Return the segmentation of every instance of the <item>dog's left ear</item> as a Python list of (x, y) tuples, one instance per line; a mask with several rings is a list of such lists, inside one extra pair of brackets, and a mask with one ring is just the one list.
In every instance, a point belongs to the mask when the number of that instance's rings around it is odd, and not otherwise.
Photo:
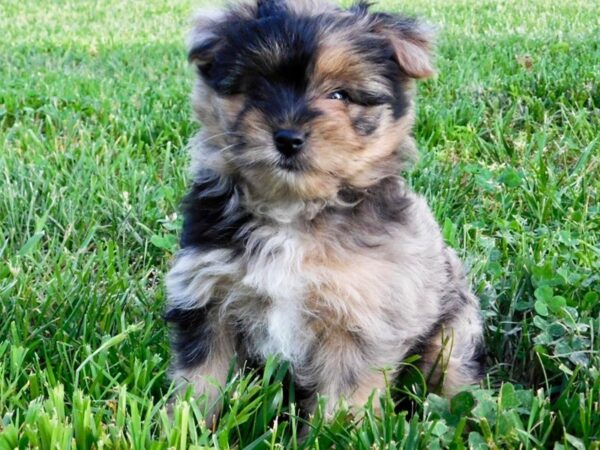
[(387, 38), (393, 50), (393, 57), (400, 67), (409, 77), (419, 79), (431, 77), (435, 72), (432, 60), (432, 50), (435, 34), (433, 29), (415, 19), (383, 13), (370, 13), (372, 29)]
[(207, 75), (214, 60), (215, 53), (221, 42), (219, 34), (219, 28), (225, 19), (225, 12), (218, 10), (204, 10), (197, 13), (193, 20), (192, 28), (189, 33), (187, 41), (189, 62), (197, 66), (201, 73), (206, 76)]

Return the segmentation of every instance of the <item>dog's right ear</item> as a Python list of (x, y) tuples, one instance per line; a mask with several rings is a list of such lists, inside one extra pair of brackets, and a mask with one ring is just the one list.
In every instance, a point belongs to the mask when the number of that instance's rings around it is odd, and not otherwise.
[(192, 28), (188, 35), (187, 43), (188, 51), (188, 61), (196, 66), (202, 75), (208, 76), (221, 40), (218, 31), (220, 25), (224, 23), (226, 16), (224, 12), (219, 10), (202, 10), (194, 18), (192, 22)]
[(361, 18), (368, 20), (372, 31), (386, 38), (393, 53), (393, 59), (404, 73), (410, 77), (417, 79), (431, 77), (435, 72), (431, 56), (434, 38), (434, 30), (416, 19), (395, 14), (368, 11), (372, 3), (364, 0), (360, 0), (348, 10)]

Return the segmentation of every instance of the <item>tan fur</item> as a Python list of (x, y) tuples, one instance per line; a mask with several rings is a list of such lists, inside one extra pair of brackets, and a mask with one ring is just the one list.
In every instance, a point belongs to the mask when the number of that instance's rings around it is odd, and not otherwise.
[(425, 78), (433, 76), (435, 72), (429, 58), (425, 56), (428, 54), (428, 49), (421, 43), (409, 40), (404, 40), (392, 39), (397, 58), (408, 74), (413, 77), (418, 78)]
[(379, 92), (386, 84), (384, 79), (372, 73), (362, 57), (349, 43), (351, 36), (344, 32), (338, 32), (330, 33), (324, 32), (322, 46), (315, 65), (315, 75), (312, 86), (315, 90), (321, 84), (321, 91), (346, 85), (351, 86), (359, 86), (363, 89), (373, 92)]
[(174, 369), (170, 375), (172, 379), (176, 380), (181, 384), (180, 389), (185, 389), (188, 385), (192, 387), (197, 398), (204, 396), (202, 405), (206, 411), (213, 411), (207, 415), (206, 419), (207, 425), (211, 427), (220, 409), (218, 402), (221, 388), (225, 385), (230, 367), (235, 356), (235, 351), (233, 343), (229, 336), (223, 335), (215, 340), (215, 346), (203, 365), (189, 369)]

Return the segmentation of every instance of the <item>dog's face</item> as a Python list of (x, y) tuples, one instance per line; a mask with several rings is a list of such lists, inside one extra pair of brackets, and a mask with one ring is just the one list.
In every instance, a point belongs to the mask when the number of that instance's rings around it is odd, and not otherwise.
[(364, 188), (399, 169), (399, 162), (411, 148), (413, 79), (426, 77), (433, 73), (429, 57), (430, 35), (414, 20), (369, 11), (366, 4), (359, 4), (347, 11), (316, 1), (306, 3), (296, 0), (259, 0), (257, 4), (244, 4), (227, 11), (198, 17), (190, 38), (190, 61), (198, 67), (199, 78), (194, 94), (194, 108), (204, 126), (202, 138), (224, 171), (241, 179), (253, 190), (266, 197), (291, 195), (303, 199), (333, 198), (344, 187)]

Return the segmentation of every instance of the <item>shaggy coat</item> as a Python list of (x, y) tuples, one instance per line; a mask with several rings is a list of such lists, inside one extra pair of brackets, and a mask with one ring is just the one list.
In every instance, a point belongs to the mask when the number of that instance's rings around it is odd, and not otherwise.
[(197, 16), (189, 40), (189, 58), (199, 71), (193, 94), (193, 109), (204, 128), (191, 142), (193, 185), (183, 204), (185, 213), (180, 251), (167, 277), (168, 305), (165, 318), (172, 324), (173, 376), (213, 401), (234, 360), (240, 367), (247, 360), (262, 362), (271, 354), (290, 362), (296, 383), (311, 394), (304, 404), (310, 411), (316, 394), (327, 395), (329, 412), (342, 397), (354, 405), (364, 404), (374, 389), (384, 389), (386, 377), (398, 370), (403, 359), (417, 351), (432, 384), (441, 384), (448, 395), (481, 379), (483, 349), (479, 302), (469, 289), (457, 254), (446, 246), (424, 198), (410, 191), (399, 173), (416, 152), (412, 136), (414, 80), (432, 75), (430, 31), (413, 19), (369, 11), (363, 2), (345, 11), (322, 1), (261, 0)]

